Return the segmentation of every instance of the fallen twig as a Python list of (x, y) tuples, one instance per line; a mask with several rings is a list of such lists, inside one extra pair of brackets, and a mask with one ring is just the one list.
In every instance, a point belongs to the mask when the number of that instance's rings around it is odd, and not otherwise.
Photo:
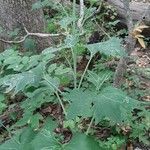
[(62, 36), (67, 35), (65, 33), (55, 34), (41, 33), (35, 33), (29, 32), (26, 28), (25, 26), (24, 29), (26, 33), (26, 35), (19, 40), (17, 41), (12, 40), (8, 40), (0, 39), (1, 42), (3, 42), (11, 44), (17, 44), (21, 43), (25, 41), (27, 37), (31, 36), (42, 37), (40, 38), (53, 37)]

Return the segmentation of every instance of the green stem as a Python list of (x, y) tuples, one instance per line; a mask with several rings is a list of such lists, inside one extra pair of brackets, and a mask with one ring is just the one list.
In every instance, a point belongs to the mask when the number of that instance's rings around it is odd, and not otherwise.
[(94, 120), (94, 114), (90, 122), (90, 123), (86, 132), (86, 135), (88, 135), (92, 125)]
[(76, 71), (77, 67), (77, 61), (76, 54), (73, 49), (72, 47), (71, 49), (73, 61), (73, 70), (74, 74), (73, 72), (74, 80), (74, 88), (77, 88), (77, 69)]
[(90, 63), (92, 59), (93, 55), (91, 55), (89, 60), (83, 73), (80, 80), (78, 87), (78, 90), (80, 88), (86, 73), (88, 69)]
[(44, 78), (50, 86), (51, 86), (61, 94), (62, 94), (61, 90), (58, 89), (60, 88), (58, 88), (53, 84), (45, 77)]
[(59, 101), (65, 115), (66, 117), (67, 114), (61, 99), (58, 93), (58, 91), (61, 95), (63, 93), (54, 85), (45, 77), (44, 79), (48, 82), (48, 84), (54, 88), (56, 90), (55, 93)]
[(74, 76), (74, 70), (72, 66), (70, 61), (69, 61), (67, 57), (65, 57), (66, 60), (72, 72), (73, 78)]
[(63, 111), (65, 115), (66, 117), (67, 115), (65, 108), (61, 99), (57, 91), (55, 93), (59, 101)]
[(73, 14), (72, 15), (74, 19), (73, 20), (73, 32), (72, 30), (73, 34), (75, 34), (76, 24), (75, 17), (76, 19), (76, 0), (73, 0)]

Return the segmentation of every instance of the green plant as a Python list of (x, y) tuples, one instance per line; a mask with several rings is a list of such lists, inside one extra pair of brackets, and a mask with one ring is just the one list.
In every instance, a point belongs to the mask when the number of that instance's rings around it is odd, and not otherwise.
[(131, 127), (132, 131), (131, 129), (130, 139), (138, 140), (138, 141), (143, 143), (147, 145), (149, 145), (150, 144), (149, 139), (149, 134), (148, 136), (149, 131), (150, 121), (150, 112), (149, 110), (145, 110), (145, 108), (141, 108), (141, 109), (138, 114), (138, 115), (133, 117), (130, 122)]
[(111, 150), (109, 149), (113, 150), (116, 150), (122, 147), (123, 143), (124, 145), (126, 141), (124, 138), (115, 136), (111, 136), (110, 138), (107, 138), (107, 141), (101, 141), (99, 142), (100, 146), (101, 149), (106, 150)]
[[(23, 94), (26, 98), (19, 103), (23, 111), (23, 116), (11, 127), (12, 131), (22, 126), (21, 130), (17, 130), (11, 137), (11, 139), (0, 146), (0, 149), (7, 149), (12, 148), (20, 150), (31, 149), (31, 150), (50, 149), (55, 149), (74, 150), (79, 149), (92, 150), (92, 149), (96, 150), (101, 147), (109, 149), (115, 149), (121, 146), (124, 142), (124, 138), (112, 137), (108, 138), (108, 141), (103, 144), (94, 138), (90, 135), (93, 123), (96, 127), (101, 121), (107, 121), (111, 124), (122, 125), (129, 123), (129, 116), (131, 116), (134, 109), (139, 107), (141, 103), (136, 100), (131, 98), (124, 92), (119, 89), (112, 87), (110, 83), (105, 85), (105, 83), (110, 79), (112, 72), (108, 70), (102, 71), (98, 73), (91, 70), (89, 70), (89, 66), (96, 53), (100, 53), (108, 57), (113, 57), (118, 58), (123, 57), (126, 55), (125, 51), (121, 45), (121, 39), (115, 37), (111, 37), (104, 41), (92, 44), (87, 44), (83, 38), (87, 36), (80, 33), (80, 29), (77, 27), (76, 22), (79, 19), (76, 13), (75, 0), (74, 1), (74, 5), (72, 15), (68, 14), (66, 9), (63, 7), (64, 16), (58, 23), (60, 27), (60, 30), (64, 30), (66, 34), (62, 41), (63, 42), (55, 47), (50, 47), (44, 50), (41, 54), (28, 56), (18, 52), (16, 49), (8, 49), (0, 54), (0, 66), (1, 72), (0, 87), (3, 89), (4, 93), (9, 93), (13, 98), (18, 94)], [(53, 131), (57, 124), (50, 119), (49, 118), (43, 126), (44, 119), (38, 110), (44, 105), (47, 105), (51, 103), (55, 103), (61, 106), (63, 117), (65, 122), (64, 126), (72, 127), (73, 137), (69, 143), (65, 144), (61, 143)], [(80, 75), (77, 69), (78, 64), (77, 60), (79, 55), (82, 55), (83, 50), (89, 54), (89, 58), (84, 70)], [(71, 55), (70, 58), (65, 61), (57, 60), (56, 57), (61, 51), (69, 51)], [(86, 132), (81, 132), (76, 123), (80, 124), (85, 119), (89, 120), (88, 127), (86, 128)], [(44, 1), (34, 5), (33, 8), (39, 8), (47, 5), (49, 1)], [(0, 108), (5, 109), (4, 99), (3, 96), (0, 100)], [(88, 88), (84, 88), (83, 83), (89, 84)], [(65, 90), (61, 90), (62, 85)], [(59, 4), (59, 8), (63, 8)], [(23, 126), (27, 126), (24, 129)]]
[[(112, 40), (106, 42), (108, 47), (105, 46), (105, 42), (95, 44), (87, 45), (87, 47), (90, 51), (91, 55), (86, 67), (78, 82), (76, 74), (76, 60), (77, 58), (72, 48), (76, 43), (73, 38), (69, 36), (66, 40), (67, 50), (69, 47), (72, 52), (73, 58), (73, 69), (72, 71), (68, 68), (56, 64), (51, 61), (55, 58), (55, 54), (48, 49), (39, 55), (31, 56), (22, 56), (17, 52), (13, 50), (7, 50), (1, 54), (2, 77), (0, 81), (1, 86), (4, 88), (6, 87), (6, 92), (12, 93), (12, 96), (14, 96), (20, 92), (22, 92), (27, 96), (26, 100), (22, 102), (21, 106), (24, 111), (23, 118), (16, 123), (14, 127), (29, 124), (30, 127), (37, 130), (39, 127), (39, 121), (44, 118), (37, 112), (36, 114), (34, 113), (36, 109), (41, 107), (44, 103), (53, 102), (61, 103), (60, 104), (67, 119), (74, 119), (78, 117), (84, 118), (91, 117), (93, 118), (87, 130), (87, 135), (90, 131), (92, 122), (98, 123), (105, 118), (115, 123), (120, 123), (127, 118), (128, 113), (137, 106), (138, 102), (128, 97), (121, 91), (112, 87), (107, 87), (103, 88), (103, 84), (108, 77), (110, 77), (108, 73), (95, 84), (94, 80), (97, 81), (97, 75), (89, 71), (90, 75), (87, 79), (96, 86), (97, 92), (93, 92), (94, 89), (85, 90), (81, 88), (83, 82), (91, 60), (94, 55), (97, 51), (104, 52), (107, 56), (106, 50), (111, 52), (108, 53), (110, 54), (118, 56), (119, 52), (122, 56), (121, 50), (120, 52), (118, 42), (117, 43)], [(69, 91), (69, 93), (63, 92), (59, 90), (60, 82), (60, 75), (64, 74), (71, 77), (73, 76), (74, 86), (75, 89)], [(69, 102), (69, 107), (67, 110), (64, 106), (60, 95)], [(8, 56), (6, 60), (4, 56)], [(15, 63), (12, 62), (17, 59)], [(111, 49), (109, 48), (111, 44)], [(117, 49), (119, 51), (116, 53)]]

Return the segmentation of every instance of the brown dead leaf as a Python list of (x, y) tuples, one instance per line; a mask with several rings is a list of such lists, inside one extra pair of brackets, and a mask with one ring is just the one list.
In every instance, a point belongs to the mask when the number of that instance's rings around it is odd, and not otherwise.
[(141, 33), (144, 29), (149, 28), (149, 26), (143, 25), (138, 25), (140, 26), (136, 26), (133, 30), (133, 32), (137, 32), (136, 31)]
[(145, 28), (149, 28), (149, 26), (143, 25), (139, 25), (134, 28), (132, 33), (131, 33), (134, 38), (138, 40), (139, 44), (144, 48), (146, 48), (143, 38), (144, 38), (143, 34), (142, 36), (141, 33)]
[(144, 42), (143, 38), (138, 38), (137, 36), (137, 39), (139, 43), (142, 47), (143, 48), (144, 48), (145, 50), (146, 46)]

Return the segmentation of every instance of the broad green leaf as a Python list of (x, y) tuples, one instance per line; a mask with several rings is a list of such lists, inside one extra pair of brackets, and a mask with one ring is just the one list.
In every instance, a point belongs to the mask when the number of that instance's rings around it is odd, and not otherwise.
[(36, 109), (41, 107), (42, 104), (50, 102), (53, 102), (53, 91), (49, 89), (51, 88), (48, 87), (42, 87), (35, 90), (35, 91), (31, 93), (27, 93), (26, 95), (28, 98), (24, 101), (22, 102), (21, 106), (24, 110), (25, 114), (27, 112), (32, 112), (36, 110)]
[(48, 68), (48, 73), (50, 74), (57, 68), (57, 64), (55, 63), (53, 64), (51, 64)]
[(45, 123), (43, 129), (49, 130), (51, 132), (55, 131), (53, 130), (57, 127), (57, 123), (51, 118), (49, 117), (45, 119)]
[(103, 71), (98, 74), (95, 73), (91, 71), (88, 71), (88, 75), (87, 80), (92, 83), (93, 83), (96, 88), (96, 90), (100, 90), (100, 89), (106, 80), (107, 82), (108, 78), (109, 80), (112, 74), (112, 72), (110, 71)]
[(4, 65), (15, 64), (19, 64), (20, 63), (22, 58), (19, 56), (10, 56), (12, 57), (8, 57), (8, 58), (4, 60)]
[(18, 55), (18, 51), (16, 51), (13, 49), (6, 49), (4, 52), (0, 53), (0, 59), (6, 60), (4, 59), (7, 58), (10, 56), (14, 56)]
[(24, 129), (20, 132), (13, 136), (11, 139), (0, 145), (0, 150), (43, 150), (58, 150), (62, 149), (60, 148), (61, 146), (57, 140), (56, 138), (55, 140), (54, 133), (53, 133), (55, 126), (56, 128), (56, 123), (50, 119), (48, 118), (43, 128), (38, 132), (39, 131), (34, 131), (32, 128), (28, 127)]
[(121, 123), (122, 121), (126, 121), (128, 117), (128, 116), (134, 108), (136, 108), (139, 103), (135, 100), (129, 97), (123, 92), (120, 90), (113, 87), (105, 87), (97, 97), (97, 100), (95, 104), (94, 105), (95, 114), (94, 112), (95, 122), (98, 123), (105, 117), (109, 119), (113, 122), (117, 123)]
[(72, 135), (74, 136), (73, 137), (69, 143), (65, 146), (65, 150), (100, 150), (99, 143), (95, 141), (95, 140), (94, 138), (90, 136), (86, 136), (85, 134), (81, 133), (76, 133)]
[[(91, 117), (94, 113), (94, 118), (96, 123), (99, 123), (102, 119), (106, 118), (110, 120), (115, 123), (121, 123), (122, 121), (126, 121), (128, 120), (128, 116), (132, 111), (134, 108), (138, 107), (139, 102), (127, 96), (125, 93), (118, 89), (111, 87), (107, 87), (103, 89), (99, 95), (98, 93), (98, 95), (93, 92), (89, 91), (76, 90), (72, 90), (68, 95), (67, 93), (65, 98), (70, 101), (70, 105), (68, 109), (68, 119), (74, 119), (79, 116), (83, 117), (83, 118), (87, 117)], [(94, 103), (94, 107), (93, 105)]]
[(43, 150), (41, 149), (46, 150), (61, 150), (61, 146), (57, 139), (54, 137), (54, 133), (53, 132), (56, 127), (57, 126), (55, 122), (50, 119), (47, 119), (47, 120), (44, 127), (43, 128), (37, 135), (32, 142), (33, 143), (31, 143), (34, 148), (34, 150)]
[(34, 138), (36, 134), (32, 129), (28, 127), (28, 128), (23, 129), (21, 133), (20, 132), (13, 136), (11, 139), (0, 145), (0, 150), (34, 150), (30, 143)]
[(19, 127), (27, 125), (27, 124), (30, 120), (30, 119), (32, 116), (33, 115), (31, 111), (28, 111), (28, 113), (26, 109), (26, 112), (25, 111), (21, 119), (15, 123), (13, 127)]
[(1, 85), (6, 88), (6, 93), (7, 93), (13, 90), (14, 91), (14, 95), (18, 93), (19, 91), (23, 91), (27, 86), (38, 86), (43, 74), (43, 68), (42, 64), (33, 69), (27, 72), (25, 72), (21, 73), (8, 76), (7, 77), (9, 78), (5, 78), (5, 77), (1, 79)]
[(89, 91), (82, 91), (81, 89), (79, 90), (74, 90), (76, 89), (72, 90), (69, 94), (67, 94), (65, 98), (71, 102), (71, 103), (68, 109), (68, 116), (67, 114), (68, 119), (74, 119), (79, 116), (84, 117), (82, 118), (91, 117), (92, 115), (92, 103), (95, 99), (95, 93), (93, 93)]
[(33, 129), (29, 127), (28, 127), (24, 129), (20, 135), (19, 140), (20, 143), (26, 145), (26, 144), (31, 142), (35, 137), (37, 133), (33, 131)]
[(27, 64), (29, 60), (29, 57), (27, 56), (23, 56), (22, 59), (22, 64)]
[(11, 64), (6, 68), (9, 69), (13, 69), (15, 71), (19, 71), (17, 72), (21, 71), (21, 69), (25, 66), (23, 64), (19, 64), (15, 63), (17, 64)]
[(55, 56), (56, 55), (52, 53), (47, 55), (42, 55), (41, 62), (45, 62), (45, 64), (46, 64), (52, 60)]
[(20, 134), (16, 134), (18, 135), (13, 136), (13, 138), (9, 140), (6, 141), (0, 145), (0, 150), (22, 150), (24, 149), (20, 149), (21, 143), (19, 142), (19, 138)]
[(40, 59), (40, 55), (34, 55), (32, 56), (31, 56), (26, 67), (26, 71), (27, 70), (31, 69), (39, 64)]
[(34, 129), (38, 129), (39, 127), (39, 121), (44, 118), (38, 113), (33, 115), (32, 115), (29, 121), (28, 121), (32, 128)]
[(86, 46), (91, 53), (92, 54), (96, 54), (94, 53), (98, 52), (102, 53), (108, 56), (120, 57), (125, 55), (125, 51), (123, 47), (121, 45), (121, 40), (118, 38), (113, 37), (111, 38), (107, 41), (93, 44), (90, 44)]
[(61, 75), (65, 74), (72, 71), (71, 70), (70, 68), (63, 68), (66, 66), (61, 65), (59, 67), (58, 65), (55, 71), (55, 75)]
[[(15, 52), (13, 53), (9, 56), (8, 55), (5, 59), (5, 57), (3, 58), (4, 60), (2, 64), (2, 65), (8, 67), (5, 69), (9, 70), (7, 69), (11, 69), (15, 71), (20, 71), (24, 66), (22, 63), (22, 58), (20, 54)], [(6, 52), (2, 53), (2, 54), (6, 54), (4, 53)]]

